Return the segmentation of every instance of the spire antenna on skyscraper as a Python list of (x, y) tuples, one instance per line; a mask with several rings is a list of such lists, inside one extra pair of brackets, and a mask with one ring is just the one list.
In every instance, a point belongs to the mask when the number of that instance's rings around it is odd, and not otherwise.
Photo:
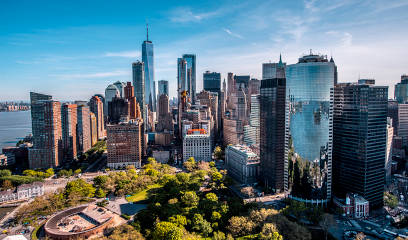
[(148, 41), (148, 23), (146, 21), (146, 29), (147, 37), (146, 41)]

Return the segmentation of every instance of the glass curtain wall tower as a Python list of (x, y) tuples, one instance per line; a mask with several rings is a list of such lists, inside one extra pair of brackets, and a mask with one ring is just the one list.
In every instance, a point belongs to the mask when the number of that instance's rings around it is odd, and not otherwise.
[(144, 83), (145, 91), (145, 102), (148, 106), (149, 110), (153, 112), (156, 112), (156, 96), (154, 86), (154, 58), (153, 45), (152, 41), (149, 41), (148, 36), (148, 26), (147, 29), (147, 39), (143, 42), (142, 47), (142, 62), (144, 63), (144, 67), (145, 85)]
[(311, 53), (300, 58), (297, 64), (288, 65), (286, 68), (286, 100), (287, 104), (286, 111), (287, 146), (289, 185), (290, 195), (300, 201), (313, 200), (315, 204), (317, 200), (325, 204), (331, 197), (332, 157), (333, 123), (333, 94), (335, 71), (335, 66), (334, 62), (329, 62), (326, 56), (315, 55)]

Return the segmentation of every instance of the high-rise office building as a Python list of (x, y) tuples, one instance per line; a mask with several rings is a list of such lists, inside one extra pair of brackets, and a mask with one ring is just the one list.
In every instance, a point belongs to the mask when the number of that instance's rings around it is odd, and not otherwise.
[(130, 111), (129, 106), (129, 102), (125, 99), (115, 96), (108, 104), (108, 122), (111, 124), (116, 124), (120, 122), (121, 120), (125, 119), (129, 119), (129, 113)]
[(211, 161), (212, 150), (211, 145), (211, 136), (206, 130), (202, 129), (189, 129), (186, 134), (183, 138), (183, 161), (187, 161), (190, 157), (194, 157), (196, 161)]
[(138, 119), (136, 120), (131, 120), (128, 122), (123, 122), (119, 124), (111, 125), (107, 125), (107, 166), (110, 168), (122, 168), (131, 165), (137, 167), (141, 167), (142, 149), (142, 137), (144, 136), (142, 124), (140, 123), (144, 120)]
[[(278, 192), (286, 191), (288, 188), (288, 161), (286, 155), (286, 118), (285, 113), (286, 109), (285, 105), (286, 97), (286, 78), (274, 78), (272, 79), (265, 79), (261, 81), (260, 95), (259, 98), (259, 117), (257, 120), (256, 108), (253, 114), (251, 111), (251, 123), (255, 126), (259, 124), (260, 128), (260, 144), (259, 148), (261, 167), (261, 174), (264, 185), (268, 188)], [(251, 101), (256, 103), (256, 98)]]
[(61, 105), (58, 101), (53, 101), (51, 96), (32, 92), (30, 92), (32, 122), (33, 142), (33, 147), (29, 149), (29, 166), (31, 169), (40, 168), (47, 168), (59, 166), (62, 162), (62, 139), (61, 116)]
[(384, 180), (384, 170), (386, 154), (387, 124), (387, 109), (388, 87), (376, 86), (369, 84), (341, 83), (336, 85), (334, 93), (334, 110), (333, 125), (334, 129), (333, 146), (333, 192), (336, 197), (345, 198), (347, 193), (351, 193), (358, 194), (368, 200), (371, 207), (378, 207), (383, 206)]
[(165, 95), (169, 96), (169, 82), (166, 80), (162, 80), (158, 81), (158, 97), (159, 97), (163, 94), (167, 94)]
[[(145, 92), (144, 90), (145, 103), (148, 107), (149, 111), (154, 112), (156, 112), (156, 96), (154, 88), (154, 58), (153, 43), (148, 38), (148, 27), (147, 29), (147, 39), (143, 42), (142, 47), (142, 61), (144, 64), (144, 82)], [(136, 85), (134, 85), (135, 87), (136, 89)]]
[(77, 148), (79, 152), (84, 152), (88, 151), (91, 147), (91, 137), (90, 116), (90, 112), (89, 107), (83, 104), (79, 105), (78, 104), (77, 113), (77, 144)]
[(124, 82), (116, 81), (118, 82), (113, 83), (113, 85), (115, 85), (119, 92), (119, 96), (122, 98), (124, 98), (124, 89), (126, 85)]
[(282, 59), (280, 54), (280, 58), (278, 63), (263, 63), (262, 68), (262, 79), (285, 78), (285, 75), (286, 63), (284, 63), (283, 64)]
[(77, 158), (78, 151), (77, 150), (77, 104), (62, 104), (62, 113), (61, 117), (62, 123), (62, 134), (63, 148), (64, 160), (67, 162), (71, 161)]
[(260, 95), (251, 95), (251, 102), (250, 113), (249, 124), (245, 126), (244, 127), (244, 141), (248, 146), (261, 144), (260, 143)]
[(103, 104), (101, 100), (98, 96), (94, 95), (90, 100), (89, 104), (90, 110), (91, 112), (95, 114), (96, 119), (97, 123), (97, 138), (99, 139), (103, 139), (105, 136), (104, 115), (103, 108)]
[(111, 102), (113, 98), (118, 97), (120, 98), (121, 96), (120, 92), (117, 87), (113, 84), (110, 84), (105, 90), (105, 107), (108, 111), (108, 106), (110, 101)]
[(216, 72), (214, 72), (206, 71), (203, 75), (203, 87), (206, 91), (219, 93), (221, 90), (221, 74)]
[(408, 75), (402, 75), (401, 78), (401, 82), (396, 84), (395, 87), (394, 92), (394, 96), (398, 103), (406, 103), (408, 100)]
[(288, 135), (287, 144), (288, 164), (289, 178), (289, 187), (291, 191), (291, 196), (303, 201), (307, 199), (319, 200), (320, 203), (325, 203), (331, 199), (332, 158), (333, 118), (333, 94), (335, 70), (335, 63), (329, 62), (325, 56), (311, 54), (300, 57), (298, 63), (286, 66), (286, 97), (288, 106), (286, 107), (287, 131)]
[(134, 95), (136, 98), (136, 100), (140, 107), (142, 113), (142, 117), (144, 121), (147, 121), (146, 118), (147, 117), (146, 112), (145, 91), (145, 75), (144, 71), (145, 71), (144, 63), (139, 61), (132, 63), (133, 84), (134, 90)]
[(406, 104), (398, 104), (397, 109), (398, 116), (397, 119), (398, 122), (397, 135), (402, 138), (404, 146), (408, 144), (408, 103)]
[(172, 131), (174, 130), (173, 123), (173, 119), (169, 110), (169, 99), (168, 95), (164, 94), (163, 94), (159, 96), (158, 105), (158, 122), (156, 127), (156, 131), (158, 132), (167, 131)]
[(97, 119), (94, 113), (92, 112), (90, 112), (90, 123), (91, 141), (91, 146), (95, 145), (98, 139), (98, 136)]
[(128, 111), (129, 119), (136, 119), (137, 113), (137, 106), (138, 104), (135, 96), (134, 95), (134, 88), (131, 83), (132, 82), (127, 82), (125, 89), (124, 87), (125, 95), (125, 99), (128, 101), (129, 107)]
[(178, 58), (177, 61), (177, 76), (178, 88), (178, 92), (179, 96), (185, 90), (190, 97), (191, 94), (188, 87), (190, 84), (186, 81), (188, 80), (187, 73), (188, 75), (187, 68), (187, 64), (186, 60), (182, 58)]
[(392, 125), (392, 118), (388, 117), (387, 116), (387, 121), (386, 140), (386, 149), (385, 164), (386, 182), (388, 185), (391, 181), (392, 175), (391, 171), (392, 163), (393, 147), (394, 133), (394, 129)]
[(196, 92), (196, 55), (194, 54), (185, 54), (182, 56), (185, 61), (186, 61), (187, 64), (186, 69), (188, 73), (188, 75), (187, 76), (191, 79), (188, 79), (188, 84), (187, 89), (189, 89), (189, 91), (188, 91), (192, 100), (192, 103), (195, 104)]

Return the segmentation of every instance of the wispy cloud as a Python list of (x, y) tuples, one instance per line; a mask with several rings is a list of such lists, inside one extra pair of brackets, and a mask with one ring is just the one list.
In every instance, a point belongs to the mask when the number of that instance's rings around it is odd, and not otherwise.
[(141, 56), (141, 55), (140, 51), (121, 51), (119, 52), (108, 52), (104, 54), (104, 56), (109, 57), (116, 57), (133, 58), (137, 58)]
[(243, 36), (237, 33), (232, 32), (231, 30), (227, 28), (223, 28), (223, 31), (227, 33), (229, 35), (236, 38), (243, 39)]
[(351, 33), (347, 32), (342, 32), (336, 31), (330, 30), (332, 31), (327, 31), (326, 34), (335, 37), (337, 39), (339, 39), (342, 46), (347, 47), (351, 46), (352, 44), (352, 39), (353, 37)]
[(173, 22), (179, 23), (194, 22), (198, 22), (209, 18), (217, 15), (221, 12), (218, 10), (205, 12), (197, 13), (199, 12), (195, 12), (190, 8), (186, 7), (183, 7), (174, 9), (170, 12), (170, 16), (169, 19)]
[(110, 77), (125, 76), (129, 74), (129, 71), (123, 70), (117, 70), (108, 72), (86, 73), (68, 74), (52, 74), (48, 76), (53, 77), (55, 77), (63, 79), (82, 79), (101, 78)]

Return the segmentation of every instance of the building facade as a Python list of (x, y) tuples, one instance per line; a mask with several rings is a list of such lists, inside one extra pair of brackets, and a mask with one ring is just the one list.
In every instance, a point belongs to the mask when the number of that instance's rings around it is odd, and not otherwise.
[(260, 160), (258, 155), (256, 154), (248, 147), (240, 145), (231, 145), (227, 147), (225, 155), (228, 174), (232, 177), (237, 181), (243, 184), (251, 184), (256, 183), (260, 174)]
[(194, 157), (196, 161), (207, 161), (207, 162), (212, 160), (212, 156), (211, 139), (210, 134), (203, 129), (189, 129), (186, 134), (183, 138), (183, 161), (187, 161), (190, 157)]
[(165, 80), (162, 80), (158, 81), (158, 97), (159, 97), (163, 94), (167, 94), (165, 95), (169, 96), (169, 81)]
[(88, 106), (83, 105), (79, 105), (77, 108), (77, 150), (80, 152), (85, 152), (89, 150), (92, 146), (91, 140), (90, 111)]
[(289, 160), (288, 165), (289, 176), (294, 175), (289, 180), (290, 195), (303, 200), (321, 200), (325, 202), (331, 200), (332, 156), (333, 130), (333, 93), (335, 70), (335, 64), (328, 61), (326, 56), (315, 55), (311, 54), (300, 57), (298, 63), (286, 66), (286, 101), (288, 106), (286, 108), (287, 138), (287, 152)]
[(205, 71), (207, 72), (203, 73), (203, 89), (210, 92), (214, 92), (219, 93), (221, 90), (221, 74), (216, 72)]
[(33, 148), (29, 149), (29, 166), (31, 169), (40, 168), (47, 168), (59, 166), (62, 162), (62, 138), (61, 115), (61, 105), (59, 102), (50, 100), (52, 96), (35, 93), (30, 93), (31, 103), (32, 124), (33, 140)]
[(408, 97), (408, 75), (402, 75), (401, 78), (401, 82), (396, 84), (394, 90), (394, 94), (395, 100), (399, 103), (407, 103)]
[(384, 87), (364, 84), (342, 83), (336, 85), (335, 89), (334, 110), (334, 120), (333, 165), (333, 189), (336, 197), (343, 198), (350, 192), (355, 193), (363, 197), (369, 201), (371, 207), (382, 207), (385, 178), (384, 180), (384, 169), (386, 153), (387, 125), (387, 109), (388, 87)]
[[(142, 47), (142, 61), (144, 64), (144, 99), (145, 103), (148, 107), (149, 111), (156, 112), (156, 95), (154, 87), (154, 56), (153, 45), (152, 41), (149, 41), (148, 36), (148, 32), (147, 35), (147, 39), (143, 42)], [(138, 86), (134, 85), (136, 89)], [(141, 103), (138, 104), (142, 105)]]
[(98, 96), (94, 95), (90, 100), (89, 104), (90, 110), (91, 112), (95, 114), (97, 125), (97, 138), (99, 139), (103, 139), (105, 136), (105, 131), (103, 103), (101, 100)]
[(130, 120), (129, 122), (112, 125), (107, 125), (107, 166), (110, 168), (123, 168), (130, 165), (137, 167), (141, 167), (142, 149), (142, 137), (144, 136), (142, 126), (142, 120), (138, 119), (139, 120)]
[(77, 104), (64, 104), (62, 107), (62, 135), (63, 147), (64, 161), (68, 162), (73, 160), (77, 158), (78, 151), (77, 150)]
[(196, 94), (196, 55), (194, 54), (183, 54), (183, 58), (186, 62), (186, 69), (188, 74), (187, 76), (189, 77), (188, 82), (189, 85), (187, 87), (189, 90), (190, 96), (193, 104), (195, 104)]
[[(273, 79), (265, 79), (261, 81), (261, 84), (259, 100), (259, 108), (260, 144), (259, 148), (262, 179), (263, 182), (266, 187), (276, 192), (288, 191), (288, 159), (286, 153), (287, 138), (286, 133), (286, 114), (285, 116), (286, 107), (285, 103), (286, 89), (286, 78), (275, 78)], [(254, 115), (254, 125), (256, 125), (256, 119)]]

